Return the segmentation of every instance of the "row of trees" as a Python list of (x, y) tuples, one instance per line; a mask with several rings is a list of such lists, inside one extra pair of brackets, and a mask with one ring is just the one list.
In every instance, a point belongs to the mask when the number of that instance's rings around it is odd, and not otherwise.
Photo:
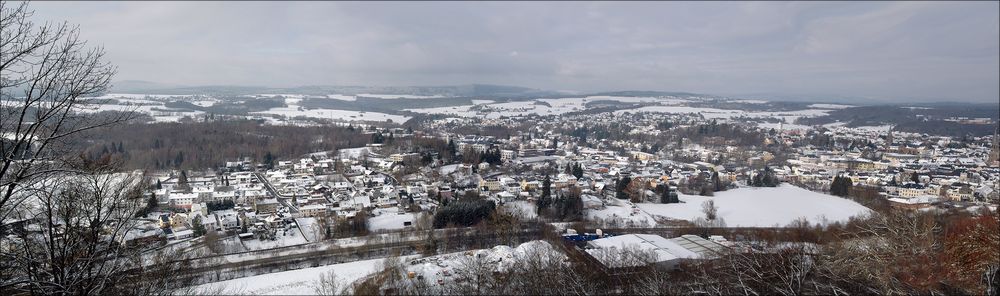
[[(247, 157), (272, 165), (278, 159), (286, 159), (317, 151), (328, 151), (343, 148), (360, 147), (372, 141), (373, 137), (357, 131), (351, 131), (344, 127), (314, 127), (265, 125), (254, 121), (217, 121), (213, 122), (132, 124), (105, 129), (89, 130), (78, 137), (70, 148), (82, 150), (89, 155), (96, 156), (111, 154), (124, 160), (124, 167), (130, 169), (196, 169), (221, 166), (227, 161)], [(108, 144), (127, 148), (126, 152), (103, 152)]]
[(474, 199), (468, 198), (451, 202), (441, 208), (438, 209), (434, 216), (433, 223), (433, 228), (442, 228), (450, 225), (461, 226), (471, 226), (476, 224), (490, 216), (496, 209), (496, 205), (491, 201), (483, 199)]
[(778, 186), (782, 182), (776, 176), (774, 171), (769, 166), (765, 166), (762, 170), (758, 171), (752, 176), (750, 180), (749, 185), (753, 187), (774, 187)]

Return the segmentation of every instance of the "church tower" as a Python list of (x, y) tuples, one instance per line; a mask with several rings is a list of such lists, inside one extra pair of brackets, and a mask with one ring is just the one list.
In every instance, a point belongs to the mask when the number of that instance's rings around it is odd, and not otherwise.
[(893, 133), (891, 127), (888, 131), (886, 138), (886, 145), (885, 149), (888, 150), (893, 145), (894, 141)]
[(992, 144), (990, 154), (989, 153), (988, 165), (996, 166), (1000, 166), (1000, 125), (999, 123), (992, 138)]

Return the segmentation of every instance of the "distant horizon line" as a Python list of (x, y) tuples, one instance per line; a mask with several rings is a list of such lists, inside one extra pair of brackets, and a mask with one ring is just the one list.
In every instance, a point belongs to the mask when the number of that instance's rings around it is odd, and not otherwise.
[(357, 84), (304, 84), (292, 86), (277, 86), (242, 84), (178, 84), (136, 79), (125, 79), (112, 82), (108, 93), (113, 93), (118, 83), (144, 83), (160, 85), (159, 87), (146, 89), (139, 87), (126, 87), (145, 91), (149, 95), (151, 91), (190, 88), (227, 87), (244, 88), (288, 89), (315, 87), (347, 87), (370, 88), (403, 88), (408, 87), (421, 88), (475, 86), (493, 86), (519, 88), (541, 92), (548, 92), (569, 95), (581, 95), (585, 96), (609, 93), (641, 92), (685, 94), (712, 97), (720, 97), (728, 99), (755, 99), (773, 102), (801, 102), (834, 103), (872, 105), (876, 104), (891, 105), (904, 105), (908, 102), (900, 102), (908, 100), (913, 104), (939, 104), (952, 103), (1000, 105), (1000, 97), (995, 102), (953, 98), (931, 99), (903, 98), (888, 98), (868, 96), (859, 96), (824, 94), (778, 93), (727, 93), (721, 94), (691, 91), (636, 89), (602, 90), (598, 91), (558, 90), (507, 84), (487, 83), (425, 84), (427, 85), (413, 84), (382, 85), (376, 84), (369, 85)]

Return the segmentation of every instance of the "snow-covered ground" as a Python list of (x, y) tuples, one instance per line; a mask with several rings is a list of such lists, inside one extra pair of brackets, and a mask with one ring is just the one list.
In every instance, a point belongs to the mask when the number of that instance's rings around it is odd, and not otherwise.
[(523, 200), (515, 200), (515, 201), (503, 203), (503, 207), (512, 213), (524, 219), (528, 220), (537, 218), (537, 209), (536, 205), (530, 202)]
[(438, 98), (442, 98), (445, 96), (439, 95), (426, 96), (422, 95), (406, 95), (384, 94), (358, 94), (357, 97), (365, 97), (385, 99), (417, 99)]
[(812, 127), (810, 126), (796, 124), (786, 123), (759, 123), (758, 126), (765, 129), (788, 130), (801, 130), (803, 131), (812, 129)]
[(338, 150), (339, 156), (346, 159), (360, 159), (364, 155), (368, 153), (369, 151), (367, 147), (360, 147), (358, 148), (350, 148), (342, 149)]
[(633, 207), (631, 202), (623, 200), (613, 199), (606, 200), (607, 206), (601, 209), (591, 209), (585, 210), (585, 216), (586, 220), (603, 222), (607, 224), (622, 226), (651, 227), (657, 225), (654, 217), (645, 212)]
[(477, 112), (469, 110), (476, 105), (461, 105), (459, 106), (452, 106), (429, 108), (405, 109), (405, 111), (410, 111), (418, 113), (429, 114), (438, 114), (451, 115), (461, 117), (477, 117)]
[(325, 96), (328, 97), (326, 98), (333, 99), (347, 101), (356, 101), (356, 96), (337, 94), (330, 94)]
[[(489, 100), (473, 100), (473, 105), (450, 106), (446, 107), (407, 109), (407, 111), (429, 114), (444, 114), (462, 117), (476, 117), (483, 116), (487, 118), (497, 118), (507, 115), (511, 117), (533, 115), (558, 115), (570, 112), (585, 110), (587, 102), (602, 101), (613, 101), (629, 103), (648, 102), (653, 102), (665, 105), (674, 105), (690, 101), (676, 98), (638, 97), (600, 96), (589, 96), (585, 97), (529, 100), (499, 103), (487, 102)], [(483, 111), (477, 112), (469, 109), (477, 105), (483, 105)]]
[(375, 217), (368, 218), (368, 227), (370, 231), (389, 230), (396, 230), (406, 228), (404, 224), (406, 222), (410, 222), (410, 227), (412, 228), (416, 222), (418, 214), (412, 213), (398, 213), (398, 207), (392, 207), (383, 209), (381, 208), (374, 210)]
[(276, 240), (270, 240), (248, 239), (243, 240), (243, 244), (250, 250), (260, 250), (286, 246), (304, 244), (308, 242), (301, 231), (297, 228), (291, 228), (286, 231), (282, 229), (277, 230)]
[(440, 283), (446, 285), (454, 283), (455, 278), (459, 276), (456, 272), (462, 270), (467, 263), (475, 262), (481, 260), (490, 265), (496, 271), (505, 271), (520, 267), (518, 263), (528, 259), (543, 259), (549, 257), (545, 255), (553, 255), (561, 261), (567, 257), (547, 242), (537, 240), (527, 242), (514, 247), (503, 245), (497, 246), (490, 249), (483, 249), (445, 254), (415, 259), (404, 262), (406, 272), (414, 272), (417, 277), (421, 277), (430, 284), (436, 285)]
[(222, 294), (235, 295), (239, 294), (244, 295), (250, 294), (259, 295), (315, 295), (314, 286), (323, 274), (330, 271), (335, 272), (339, 281), (339, 286), (348, 286), (360, 279), (377, 271), (385, 259), (373, 259), (360, 261), (309, 268), (259, 275), (200, 285), (195, 287), (196, 291), (215, 292), (221, 290)]
[(814, 224), (819, 223), (845, 222), (851, 217), (870, 213), (870, 209), (850, 200), (825, 194), (814, 192), (787, 184), (783, 184), (778, 187), (770, 188), (739, 188), (715, 193), (714, 197), (695, 196), (680, 194), (679, 199), (684, 203), (674, 204), (662, 204), (642, 203), (638, 205), (641, 210), (649, 215), (690, 221), (703, 218), (702, 203), (711, 199), (718, 208), (718, 216), (722, 218), (728, 227), (759, 227), (786, 226), (798, 219), (803, 218)]
[(320, 108), (314, 109), (306, 109), (302, 108), (297, 104), (302, 100), (302, 96), (288, 97), (285, 98), (286, 107), (280, 107), (272, 108), (266, 111), (256, 112), (252, 114), (271, 114), (284, 116), (288, 118), (300, 117), (306, 117), (320, 119), (327, 119), (349, 121), (370, 121), (383, 122), (390, 120), (396, 123), (401, 123), (407, 121), (411, 117), (375, 112), (353, 111)]
[(733, 102), (736, 103), (753, 104), (765, 104), (769, 101), (759, 100), (743, 99), (745, 100), (733, 100), (729, 102)]
[(875, 132), (885, 133), (892, 129), (894, 127), (891, 125), (880, 125), (878, 126), (863, 126), (855, 127), (854, 129), (862, 130), (866, 131)]
[[(205, 292), (229, 294), (280, 295), (315, 295), (314, 287), (321, 276), (331, 271), (336, 274), (339, 286), (347, 287), (380, 270), (385, 259), (383, 258), (322, 266), (253, 276), (199, 285), (194, 287), (195, 292)], [(439, 279), (447, 283), (452, 283), (457, 275), (456, 272), (472, 259), (481, 258), (499, 272), (519, 267), (518, 262), (529, 259), (537, 259), (554, 258), (561, 261), (567, 257), (546, 241), (530, 241), (514, 247), (502, 245), (491, 248), (452, 253), (420, 258), (419, 256), (400, 256), (405, 272), (413, 272), (432, 284), (437, 284)]]
[(827, 115), (830, 110), (814, 109), (808, 109), (793, 111), (777, 111), (771, 112), (767, 111), (761, 112), (749, 112), (741, 110), (710, 108), (679, 106), (648, 106), (635, 109), (623, 110), (616, 111), (615, 114), (642, 112), (668, 113), (679, 114), (701, 114), (707, 119), (730, 119), (736, 117), (761, 118), (776, 118), (793, 124), (798, 118), (807, 117), (815, 117)]
[(854, 107), (856, 107), (852, 105), (834, 104), (812, 104), (808, 106), (809, 108), (826, 109), (844, 109)]
[(311, 217), (303, 217), (301, 218), (296, 218), (295, 220), (298, 227), (301, 231), (305, 238), (309, 242), (313, 242), (317, 241), (317, 237), (321, 234), (322, 228), (316, 223), (316, 219)]

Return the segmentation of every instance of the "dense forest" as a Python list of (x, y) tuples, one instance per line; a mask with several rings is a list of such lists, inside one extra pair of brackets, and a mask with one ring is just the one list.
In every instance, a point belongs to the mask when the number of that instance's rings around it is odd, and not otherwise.
[(259, 162), (269, 155), (274, 159), (287, 159), (313, 152), (363, 146), (371, 141), (372, 137), (362, 133), (360, 129), (340, 127), (311, 127), (263, 125), (255, 121), (225, 121), (220, 122), (135, 124), (119, 126), (113, 128), (89, 131), (74, 142), (86, 156), (96, 158), (107, 154), (123, 160), (128, 169), (166, 169), (170, 168), (185, 169), (216, 167), (243, 157), (248, 157)]

